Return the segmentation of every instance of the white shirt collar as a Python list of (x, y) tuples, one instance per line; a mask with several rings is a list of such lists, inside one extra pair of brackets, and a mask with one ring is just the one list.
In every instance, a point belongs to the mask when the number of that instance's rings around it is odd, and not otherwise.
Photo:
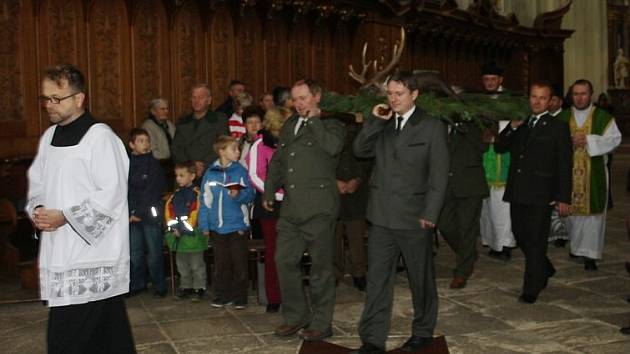
[[(406, 124), (408, 120), (413, 114), (415, 112), (416, 108), (415, 103), (410, 110), (404, 113), (401, 117), (403, 118), (402, 120), (400, 129), (402, 130)], [(395, 117), (396, 118), (400, 115), (396, 114)], [(398, 122), (395, 122), (395, 124), (398, 124)]]
[(545, 111), (543, 112), (532, 116), (537, 120), (543, 116), (549, 113), (547, 112), (549, 111)]
[(296, 124), (294, 128), (294, 135), (297, 135), (298, 131), (302, 124), (306, 124), (303, 122), (306, 122), (308, 119), (301, 116), (299, 116)]
[(559, 109), (549, 114), (555, 117), (556, 116), (562, 111), (562, 108), (559, 108)]

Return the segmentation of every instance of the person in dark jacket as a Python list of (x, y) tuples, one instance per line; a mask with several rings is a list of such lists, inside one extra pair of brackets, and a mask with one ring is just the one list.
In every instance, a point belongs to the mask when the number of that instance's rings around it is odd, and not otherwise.
[[(365, 233), (367, 229), (366, 212), (369, 190), (368, 179), (373, 159), (360, 159), (355, 156), (352, 149), (352, 144), (361, 126), (357, 124), (350, 124), (346, 126), (344, 147), (340, 155), (339, 163), (336, 170), (337, 185), (340, 195), (340, 210), (336, 228), (337, 244), (337, 252), (335, 260), (336, 276), (337, 280), (341, 279), (347, 271), (353, 277), (353, 284), (359, 291), (365, 291), (366, 283), (367, 262), (365, 240)], [(346, 270), (346, 258), (348, 262), (349, 268)], [(348, 247), (344, 247), (346, 239)]]
[(241, 94), (245, 92), (245, 84), (238, 80), (233, 80), (229, 82), (228, 91), (228, 96), (222, 104), (217, 107), (216, 111), (224, 114), (228, 117), (231, 117), (234, 112), (234, 107), (235, 99)]
[(473, 271), (474, 264), (478, 257), (476, 245), (480, 230), (480, 217), (483, 199), (489, 196), (489, 190), (486, 182), (483, 164), (483, 154), (488, 150), (488, 145), (483, 142), (481, 129), (473, 123), (468, 122), (454, 124), (450, 127), (448, 147), (449, 145), (450, 162), (445, 201), (438, 222), (438, 229), (456, 255), (456, 262), (450, 287), (456, 289), (465, 287), (469, 278)]
[[(163, 298), (166, 294), (166, 287), (164, 275), (164, 263), (162, 251), (163, 243), (163, 235), (161, 229), (161, 195), (165, 188), (165, 178), (164, 173), (158, 161), (152, 155), (150, 149), (150, 139), (147, 131), (140, 128), (134, 128), (130, 133), (129, 146), (131, 150), (130, 159), (129, 182), (128, 193), (130, 232), (130, 259), (131, 267), (130, 294), (135, 294), (142, 291), (146, 288), (146, 263), (148, 259), (148, 267), (151, 277), (155, 296)], [(145, 257), (145, 246), (147, 253), (147, 260)]]
[(192, 112), (179, 120), (177, 124), (176, 129), (171, 148), (171, 152), (175, 163), (182, 163), (190, 160), (194, 161), (197, 169), (197, 177), (201, 178), (207, 166), (216, 160), (217, 156), (213, 149), (213, 144), (220, 135), (225, 135), (229, 134), (227, 117), (223, 113), (210, 111), (210, 105), (212, 102), (212, 95), (209, 87), (205, 84), (197, 84), (191, 90), (191, 98)]
[(548, 279), (555, 274), (555, 269), (547, 256), (547, 250), (552, 208), (556, 208), (560, 216), (568, 215), (571, 202), (573, 151), (569, 124), (548, 114), (548, 104), (551, 97), (552, 88), (549, 84), (541, 82), (530, 85), (529, 101), (533, 115), (525, 121), (513, 121), (502, 130), (495, 144), (496, 151), (500, 153), (509, 151), (513, 158), (510, 166), (504, 200), (510, 203), (510, 213), (514, 235), (525, 256), (525, 268), (522, 291), (518, 301), (525, 303), (535, 303), (539, 294), (547, 285)]

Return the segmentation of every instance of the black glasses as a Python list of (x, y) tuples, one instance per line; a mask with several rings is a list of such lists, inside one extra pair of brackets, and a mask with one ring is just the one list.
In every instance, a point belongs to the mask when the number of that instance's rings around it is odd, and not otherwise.
[(79, 91), (64, 97), (48, 96), (39, 96), (38, 98), (42, 105), (44, 105), (48, 103), (49, 102), (53, 104), (58, 104), (62, 101), (81, 93), (80, 91)]

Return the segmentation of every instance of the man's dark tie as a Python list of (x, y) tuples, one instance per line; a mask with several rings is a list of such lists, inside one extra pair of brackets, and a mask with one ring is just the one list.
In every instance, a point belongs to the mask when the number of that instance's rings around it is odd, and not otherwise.
[(396, 119), (396, 134), (400, 134), (400, 133), (402, 130), (402, 125), (403, 117), (401, 116), (397, 116)]
[(300, 118), (297, 123), (298, 126), (296, 132), (296, 136), (304, 126), (306, 122), (305, 120)]
[(528, 127), (530, 128), (534, 128), (538, 119), (536, 116), (532, 116), (532, 118), (531, 116), (528, 122)]

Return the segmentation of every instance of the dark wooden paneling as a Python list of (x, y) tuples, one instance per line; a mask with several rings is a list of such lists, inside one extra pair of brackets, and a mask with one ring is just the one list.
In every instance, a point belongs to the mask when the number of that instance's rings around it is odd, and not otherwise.
[[(130, 28), (127, 20), (128, 18), (123, 0), (95, 1), (89, 11), (88, 23), (89, 31), (88, 61), (89, 65), (88, 87), (89, 107), (94, 116), (108, 124), (128, 128), (123, 122), (125, 117), (131, 118), (131, 103), (129, 99), (131, 92), (131, 88), (128, 84), (129, 70), (128, 60), (129, 56), (129, 41), (128, 32)], [(133, 119), (127, 119), (131, 123)]]
[(174, 23), (174, 28), (172, 33), (173, 47), (172, 53), (173, 59), (173, 73), (174, 101), (171, 105), (174, 114), (179, 117), (186, 112), (190, 111), (190, 88), (198, 83), (207, 82), (207, 77), (205, 67), (206, 58), (205, 43), (205, 33), (200, 15), (200, 10), (196, 1), (188, 1), (178, 10)]
[(132, 29), (132, 44), (131, 49), (133, 53), (133, 73), (134, 111), (132, 115), (134, 124), (138, 126), (147, 115), (147, 104), (151, 99), (162, 97), (171, 98), (170, 59), (167, 22), (166, 14), (161, 1), (143, 0), (137, 6)]
[(286, 70), (290, 65), (290, 44), (287, 26), (287, 22), (281, 17), (274, 20), (273, 25), (267, 26), (265, 40), (264, 72), (266, 79), (265, 91), (270, 91), (277, 86), (287, 86), (290, 81), (290, 71)]
[(227, 7), (223, 6), (218, 8), (213, 17), (209, 35), (210, 39), (211, 59), (209, 62), (210, 66), (211, 80), (211, 88), (213, 92), (214, 106), (220, 105), (225, 98), (227, 86), (235, 74), (235, 52), (234, 48), (237, 44), (234, 35), (234, 27), (231, 15)]
[(479, 89), (479, 65), (491, 59), (506, 69), (506, 87), (522, 91), (532, 79), (545, 78), (561, 83), (562, 73), (562, 42), (571, 32), (558, 29), (545, 31), (519, 26), (509, 19), (499, 16), (484, 18), (478, 13), (450, 8), (452, 2), (427, 1), (421, 9), (389, 0), (374, 2), (352, 0), (295, 2), (264, 0), (257, 1), (143, 0), (0, 0), (0, 109), (0, 136), (4, 138), (0, 148), (0, 156), (33, 154), (41, 132), (49, 126), (48, 118), (37, 102), (42, 71), (48, 66), (63, 63), (74, 64), (86, 74), (89, 88), (88, 105), (98, 118), (107, 122), (122, 136), (144, 119), (148, 102), (152, 98), (163, 97), (169, 100), (172, 120), (190, 111), (190, 86), (203, 81), (213, 89), (214, 107), (224, 100), (229, 79), (241, 79), (255, 98), (279, 85), (290, 86), (295, 80), (310, 77), (324, 82), (327, 88), (342, 93), (353, 93), (360, 85), (348, 77), (348, 63), (361, 71), (361, 52), (364, 41), (369, 43), (367, 59), (378, 59), (381, 68), (391, 59), (393, 45), (400, 39), (400, 24), (407, 28), (407, 41), (399, 68), (438, 70), (451, 84)]

